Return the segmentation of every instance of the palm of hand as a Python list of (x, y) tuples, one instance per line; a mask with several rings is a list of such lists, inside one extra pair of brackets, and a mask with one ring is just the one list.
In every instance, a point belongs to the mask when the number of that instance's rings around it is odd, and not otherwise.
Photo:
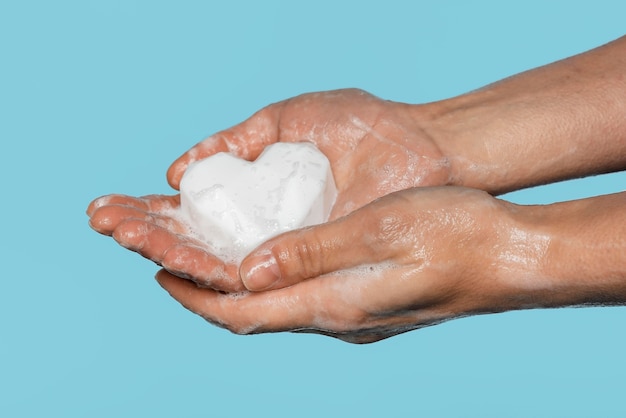
[[(241, 124), (212, 136), (195, 146), (173, 163), (168, 172), (168, 181), (176, 189), (188, 164), (221, 151), (228, 151), (248, 160), (254, 160), (267, 145), (278, 141), (291, 142), (312, 142), (329, 158), (339, 193), (330, 219), (339, 218), (391, 192), (417, 186), (443, 185), (450, 179), (447, 160), (411, 115), (409, 106), (385, 101), (358, 90), (341, 90), (328, 92), (308, 94), (268, 106)], [(191, 279), (200, 285), (230, 292), (243, 290), (243, 286), (238, 278), (236, 265), (227, 264), (210, 254), (205, 246), (187, 235), (187, 228), (169, 214), (180, 205), (177, 196), (152, 196), (141, 198), (122, 196), (110, 196), (92, 202), (88, 209), (91, 227), (104, 234), (111, 235), (122, 245), (161, 265), (174, 274)]]

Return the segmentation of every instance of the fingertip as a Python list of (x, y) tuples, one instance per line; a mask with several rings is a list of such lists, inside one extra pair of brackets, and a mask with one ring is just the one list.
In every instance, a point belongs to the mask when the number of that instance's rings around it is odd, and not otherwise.
[(148, 208), (147, 203), (143, 199), (121, 194), (109, 194), (95, 199), (88, 205), (87, 214), (91, 217), (101, 208), (116, 206), (127, 206), (142, 210), (147, 210)]
[(189, 280), (182, 279), (168, 272), (163, 268), (156, 273), (155, 278), (157, 282), (163, 289), (167, 291), (170, 296), (177, 300), (179, 299), (180, 287), (190, 286), (194, 286), (193, 283), (188, 281)]
[(91, 218), (93, 214), (96, 209), (95, 206), (95, 201), (98, 199), (94, 199), (96, 200), (91, 201), (88, 205), (85, 212), (87, 216)]
[(97, 232), (106, 235), (111, 235), (115, 230), (125, 219), (137, 217), (140, 213), (134, 207), (108, 203), (94, 209), (89, 220), (89, 226)]
[(160, 285), (165, 288), (165, 286), (174, 276), (170, 273), (165, 270), (166, 269), (161, 269), (156, 273), (155, 278), (156, 280), (159, 284)]
[(180, 183), (182, 176), (186, 169), (188, 164), (184, 160), (183, 162), (183, 157), (180, 157), (168, 168), (166, 176), (168, 183), (173, 189), (178, 190), (180, 189)]
[(171, 273), (164, 269), (161, 269), (156, 273), (155, 278), (159, 285), (175, 297), (179, 292), (175, 291), (179, 288), (183, 288), (198, 289), (196, 285), (191, 281), (181, 278)]
[(90, 219), (89, 217), (88, 223), (91, 228), (97, 232), (106, 235), (110, 235), (113, 231), (113, 221), (111, 217), (107, 211), (100, 210), (100, 208), (96, 208), (91, 211)]
[(111, 201), (112, 195), (105, 195), (97, 198), (91, 201), (88, 206), (86, 212), (89, 217), (92, 217), (95, 211), (101, 207), (106, 205)]
[(250, 291), (259, 291), (268, 290), (274, 286), (281, 278), (281, 271), (276, 259), (270, 250), (262, 250), (253, 253), (244, 259), (241, 264), (239, 271), (240, 277), (245, 287)]
[(225, 138), (225, 131), (211, 136), (197, 143), (172, 163), (168, 169), (166, 175), (169, 185), (179, 191), (181, 180), (186, 170), (191, 163), (205, 158), (219, 152), (226, 152), (230, 150), (228, 142)]

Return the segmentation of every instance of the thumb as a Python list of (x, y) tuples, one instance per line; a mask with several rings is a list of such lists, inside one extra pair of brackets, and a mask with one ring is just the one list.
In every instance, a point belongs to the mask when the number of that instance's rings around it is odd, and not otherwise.
[(248, 290), (259, 291), (286, 287), (304, 280), (343, 269), (380, 261), (383, 254), (376, 249), (376, 234), (371, 233), (373, 229), (364, 217), (361, 210), (332, 222), (284, 233), (260, 245), (242, 261), (240, 268), (240, 277)]

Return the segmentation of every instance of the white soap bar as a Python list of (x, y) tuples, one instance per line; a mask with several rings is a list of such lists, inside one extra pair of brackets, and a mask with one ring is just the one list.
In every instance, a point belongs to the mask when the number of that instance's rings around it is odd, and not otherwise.
[(266, 148), (255, 162), (247, 162), (228, 153), (219, 153), (189, 165), (180, 183), (181, 207), (183, 214), (196, 234), (208, 243), (217, 255), (230, 261), (239, 261), (259, 244), (282, 232), (327, 221), (337, 193), (328, 158), (311, 143), (276, 143)]

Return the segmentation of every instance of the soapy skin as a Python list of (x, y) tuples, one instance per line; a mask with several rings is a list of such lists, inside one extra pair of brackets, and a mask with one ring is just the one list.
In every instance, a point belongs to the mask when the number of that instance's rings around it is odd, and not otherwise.
[(352, 89), (308, 94), (275, 104), (263, 109), (241, 124), (214, 135), (198, 144), (173, 163), (166, 175), (170, 184), (177, 190), (184, 171), (190, 163), (222, 151), (227, 151), (249, 161), (254, 161), (267, 145), (277, 142), (311, 142), (330, 160), (339, 195), (330, 219), (342, 216), (390, 192), (418, 186), (447, 184), (450, 173), (449, 162), (412, 114), (413, 106), (381, 100), (361, 90)]
[[(545, 206), (519, 206), (495, 198), (480, 190), (452, 187), (411, 189), (391, 194), (335, 222), (310, 229), (287, 233), (262, 245), (263, 249), (273, 248), (283, 278), (268, 291), (228, 295), (197, 287), (162, 270), (157, 276), (159, 283), (187, 308), (212, 322), (241, 334), (283, 331), (316, 332), (354, 343), (366, 343), (464, 316), (523, 309), (570, 306), (623, 304), (626, 300), (626, 277), (623, 264), (619, 265), (626, 252), (626, 193)], [(606, 237), (617, 227), (622, 234), (617, 240), (607, 241)], [(316, 253), (303, 257), (292, 252), (318, 248)], [(515, 238), (523, 230), (523, 240)]]
[[(451, 169), (448, 160), (412, 116), (413, 106), (381, 100), (363, 91), (352, 89), (303, 95), (265, 108), (241, 124), (216, 134), (198, 144), (172, 164), (167, 174), (168, 182), (177, 189), (188, 164), (219, 152), (228, 152), (253, 162), (267, 145), (277, 142), (311, 142), (329, 158), (337, 189), (337, 197), (329, 219), (334, 220), (388, 193), (411, 187), (448, 184)], [(192, 236), (179, 211), (180, 201), (178, 196), (159, 196), (135, 197), (119, 195), (110, 195), (94, 201), (89, 206), (90, 225), (98, 232), (111, 236), (121, 245), (155, 262), (174, 274), (193, 280), (200, 286), (231, 292), (238, 292), (246, 289), (238, 274), (239, 266), (216, 257), (205, 243)]]
[(312, 142), (329, 157), (339, 192), (330, 223), (285, 233), (262, 244), (237, 266), (223, 263), (189, 235), (184, 224), (177, 220), (178, 196), (153, 196), (141, 198), (113, 195), (98, 199), (87, 208), (92, 228), (113, 237), (122, 245), (164, 266), (156, 279), (179, 303), (212, 323), (240, 334), (283, 331), (314, 332), (357, 343), (372, 342), (414, 329), (465, 316), (518, 309), (626, 304), (626, 192), (543, 206), (519, 206), (493, 197), (500, 192), (571, 178), (626, 169), (626, 37), (596, 49), (513, 77), (459, 97), (423, 105), (409, 105), (383, 101), (361, 91), (348, 90), (304, 95), (266, 107), (245, 122), (201, 142), (173, 163), (168, 172), (169, 183), (176, 188), (188, 163), (220, 151), (229, 151), (252, 161), (266, 145), (283, 140)]

